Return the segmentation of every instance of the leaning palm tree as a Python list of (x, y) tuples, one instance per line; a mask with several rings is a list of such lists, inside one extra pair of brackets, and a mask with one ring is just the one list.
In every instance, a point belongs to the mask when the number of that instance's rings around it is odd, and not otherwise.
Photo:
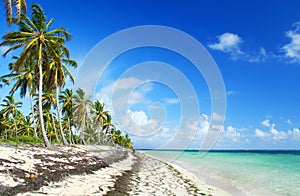
[[(15, 119), (18, 113), (22, 113), (17, 109), (21, 107), (22, 103), (20, 102), (16, 102), (14, 98), (14, 96), (6, 96), (6, 98), (2, 101), (5, 103), (1, 104), (0, 104), (3, 108), (0, 112), (2, 114), (8, 119), (10, 119), (11, 118), (14, 124), (14, 130), (17, 137), (17, 128), (16, 121)], [(12, 137), (12, 133), (11, 132), (10, 138)]]
[(18, 24), (20, 30), (9, 32), (3, 36), (3, 41), (0, 46), (8, 46), (10, 47), (4, 54), (5, 57), (11, 51), (19, 48), (23, 48), (23, 49), (18, 59), (15, 63), (15, 67), (16, 71), (20, 71), (24, 65), (33, 59), (37, 59), (38, 77), (39, 81), (38, 90), (38, 94), (39, 102), (38, 100), (39, 117), (42, 133), (46, 148), (47, 147), (52, 147), (47, 137), (44, 125), (43, 118), (42, 103), (43, 81), (43, 67), (47, 66), (50, 59), (55, 59), (59, 62), (60, 57), (57, 52), (56, 48), (63, 47), (64, 42), (70, 39), (70, 35), (65, 29), (61, 28), (57, 28), (53, 30), (50, 30), (50, 26), (53, 22), (53, 18), (47, 21), (46, 16), (40, 6), (36, 4), (32, 4), (32, 10), (31, 19), (23, 15), (21, 16), (21, 20)]
[(74, 96), (74, 103), (73, 107), (74, 117), (74, 121), (78, 130), (80, 131), (81, 142), (85, 145), (84, 132), (89, 122), (89, 115), (88, 117), (89, 111), (93, 103), (92, 102), (88, 97), (87, 99), (85, 92), (81, 89), (79, 88)]
[(10, 26), (12, 25), (13, 13), (13, 8), (17, 9), (16, 10), (16, 13), (18, 21), (19, 22), (21, 17), (21, 13), (26, 14), (27, 8), (25, 0), (5, 0), (5, 8), (7, 24)]

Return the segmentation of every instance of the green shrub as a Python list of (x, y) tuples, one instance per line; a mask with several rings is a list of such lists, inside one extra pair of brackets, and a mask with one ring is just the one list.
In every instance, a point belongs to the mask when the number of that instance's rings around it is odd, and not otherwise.
[(20, 136), (18, 137), (14, 137), (10, 140), (17, 143), (21, 142), (24, 143), (43, 143), (43, 140), (39, 138), (32, 136)]

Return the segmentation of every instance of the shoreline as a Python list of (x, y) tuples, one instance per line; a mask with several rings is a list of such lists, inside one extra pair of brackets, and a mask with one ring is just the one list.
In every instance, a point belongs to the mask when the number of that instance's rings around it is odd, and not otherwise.
[(195, 173), (181, 164), (177, 161), (174, 161), (170, 162), (166, 160), (147, 153), (144, 153), (148, 156), (154, 159), (156, 159), (168, 165), (170, 165), (177, 170), (178, 170), (189, 179), (191, 179), (195, 182), (200, 186), (205, 187), (209, 190), (213, 189), (216, 193), (214, 194), (219, 195), (235, 195), (232, 193), (237, 193), (226, 187), (225, 184), (219, 184), (215, 181), (209, 181), (205, 178), (201, 177), (201, 175), (199, 175), (199, 171), (196, 173)]
[(19, 195), (92, 195), (177, 195), (230, 195), (228, 192), (213, 186), (207, 184), (192, 173), (178, 166), (156, 158), (144, 153), (138, 152), (133, 153), (131, 150), (105, 146), (74, 146), (70, 147), (58, 146), (53, 150), (28, 145), (22, 146), (13, 146), (1, 143), (0, 148), (1, 157), (0, 162), (0, 194)]
[(147, 151), (143, 152), (151, 155), (149, 156), (163, 160), (164, 162), (168, 162), (186, 170), (199, 179), (203, 181), (207, 184), (217, 187), (232, 195), (248, 196), (251, 195), (281, 195), (262, 187), (256, 186), (239, 181), (235, 179), (230, 178), (230, 176), (226, 177), (214, 170), (207, 167), (201, 167), (197, 166), (192, 163), (186, 162), (185, 159), (181, 159), (173, 154), (167, 154), (155, 153)]

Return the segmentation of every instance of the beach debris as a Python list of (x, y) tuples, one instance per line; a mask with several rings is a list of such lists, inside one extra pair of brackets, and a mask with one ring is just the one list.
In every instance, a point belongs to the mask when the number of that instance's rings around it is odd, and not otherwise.
[(86, 161), (87, 163), (88, 159), (87, 157), (83, 157), (82, 160), (82, 161)]
[(33, 173), (30, 173), (29, 176), (30, 179), (33, 179), (37, 176)]

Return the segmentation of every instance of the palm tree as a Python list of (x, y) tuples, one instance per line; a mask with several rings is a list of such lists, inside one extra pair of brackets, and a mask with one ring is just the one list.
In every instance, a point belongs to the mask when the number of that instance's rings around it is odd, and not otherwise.
[(92, 102), (88, 97), (87, 99), (85, 92), (81, 89), (79, 88), (74, 96), (74, 106), (73, 104), (74, 118), (75, 123), (77, 126), (77, 128), (80, 132), (81, 141), (84, 145), (85, 143), (84, 136), (84, 132), (87, 125), (88, 125), (89, 119), (88, 113), (93, 103)]
[(5, 0), (5, 5), (6, 19), (9, 26), (11, 26), (13, 17), (13, 7), (17, 8), (16, 9), (16, 14), (19, 22), (21, 17), (21, 13), (26, 14), (27, 8), (25, 0)]
[[(106, 136), (107, 135), (112, 135), (111, 132), (112, 129), (115, 129), (114, 123), (112, 121), (111, 115), (109, 114), (107, 114), (105, 120), (104, 118), (103, 126), (102, 128)], [(108, 140), (109, 144), (111, 141), (114, 146), (114, 142), (112, 138), (113, 137), (108, 137), (109, 141)]]
[(91, 117), (95, 126), (95, 128), (98, 133), (98, 139), (100, 140), (100, 130), (104, 125), (105, 120), (108, 114), (109, 114), (108, 111), (104, 111), (104, 104), (97, 100), (92, 106), (91, 115)]
[(26, 116), (26, 117), (22, 119), (20, 127), (20, 129), (19, 129), (22, 134), (23, 135), (30, 136), (34, 131), (34, 127), (32, 125), (33, 123), (31, 118), (29, 117), (31, 116)]
[(133, 147), (131, 140), (132, 139), (130, 139), (128, 134), (126, 134), (124, 140), (123, 147), (127, 148), (132, 149)]
[(69, 132), (70, 138), (69, 142), (71, 145), (72, 141), (72, 137), (73, 133), (72, 134), (73, 118), (72, 104), (73, 96), (73, 90), (71, 89), (65, 89), (61, 94), (59, 97), (60, 101), (62, 105), (62, 114), (66, 116), (67, 117)]
[(56, 93), (56, 104), (58, 119), (59, 124), (60, 132), (62, 136), (63, 142), (66, 146), (68, 143), (64, 136), (62, 127), (60, 111), (59, 98), (59, 93), (61, 89), (62, 89), (66, 82), (66, 78), (68, 75), (73, 83), (74, 83), (74, 78), (71, 72), (68, 68), (66, 64), (68, 64), (72, 66), (73, 67), (77, 67), (77, 65), (76, 61), (69, 59), (69, 52), (66, 48), (61, 48), (60, 56), (60, 60), (58, 61), (53, 60), (50, 64), (49, 70), (49, 75), (53, 76), (48, 78), (50, 79), (47, 82), (49, 86), (54, 86)]
[(29, 62), (33, 59), (37, 59), (38, 75), (39, 82), (38, 89), (38, 95), (39, 101), (38, 106), (40, 123), (45, 146), (49, 148), (51, 145), (47, 137), (44, 125), (43, 118), (42, 103), (43, 81), (43, 66), (47, 66), (50, 59), (55, 59), (59, 62), (60, 57), (57, 52), (56, 48), (64, 47), (63, 45), (65, 41), (70, 39), (70, 35), (65, 29), (61, 28), (57, 28), (53, 30), (49, 30), (50, 26), (53, 22), (53, 19), (46, 21), (46, 16), (40, 6), (36, 4), (32, 4), (32, 10), (31, 19), (23, 15), (22, 14), (21, 19), (18, 25), (20, 30), (9, 32), (3, 36), (4, 41), (0, 45), (1, 46), (8, 46), (10, 47), (4, 54), (5, 57), (10, 51), (24, 47), (18, 59), (15, 63), (15, 69), (19, 72), (25, 64)]
[(8, 140), (6, 139), (8, 139), (8, 131), (11, 130), (12, 126), (13, 128), (13, 123), (10, 123), (9, 119), (5, 116), (4, 116), (2, 112), (0, 112), (0, 128), (2, 139)]
[[(56, 137), (56, 141), (59, 142), (59, 140), (58, 136), (55, 122), (55, 118), (52, 111), (52, 106), (56, 106), (56, 100), (53, 92), (44, 92), (42, 96), (42, 101), (43, 107), (45, 111), (44, 114), (44, 118), (48, 120), (47, 121), (52, 123), (52, 128), (54, 131)], [(62, 136), (63, 137), (64, 137), (63, 133)]]
[[(0, 104), (3, 108), (0, 112), (3, 115), (8, 119), (11, 118), (14, 124), (14, 130), (17, 137), (17, 128), (16, 121), (15, 119), (18, 113), (22, 113), (17, 109), (21, 107), (22, 103), (20, 102), (15, 102), (14, 97), (15, 96), (6, 96), (6, 98), (2, 101), (5, 103), (1, 104)], [(12, 135), (12, 133), (10, 136), (11, 139)]]
[(103, 127), (103, 129), (105, 133), (106, 134), (110, 133), (111, 129), (114, 128), (114, 122), (113, 124), (111, 116), (110, 114), (106, 114), (106, 118), (104, 118)]
[[(11, 72), (12, 73), (2, 76), (2, 77), (6, 82), (8, 84), (13, 81), (15, 82), (15, 83), (10, 91), (11, 96), (12, 95), (14, 94), (16, 90), (20, 89), (20, 97), (23, 98), (25, 97), (27, 93), (27, 88), (29, 91), (30, 102), (31, 106), (32, 122), (35, 123), (34, 111), (33, 102), (33, 96), (35, 93), (36, 88), (37, 84), (37, 80), (35, 76), (36, 70), (36, 66), (35, 68), (36, 61), (30, 61), (23, 66), (21, 71), (20, 72), (16, 72), (14, 68), (14, 63), (10, 63), (9, 65)], [(36, 127), (34, 123), (34, 136), (37, 137)], [(17, 56), (12, 58), (17, 59)]]

